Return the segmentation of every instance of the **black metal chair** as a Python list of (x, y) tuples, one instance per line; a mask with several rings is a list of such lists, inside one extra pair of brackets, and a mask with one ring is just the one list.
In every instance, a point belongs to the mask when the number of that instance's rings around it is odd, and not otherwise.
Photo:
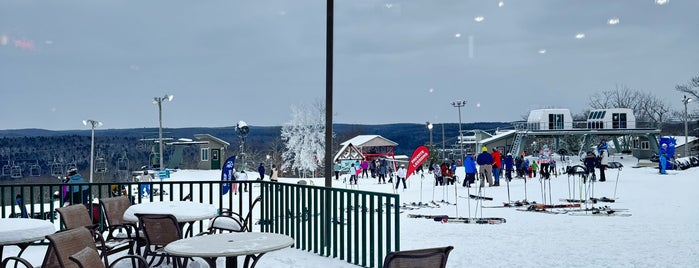
[(432, 248), (392, 252), (385, 256), (383, 267), (386, 268), (444, 268), (446, 265), (449, 253), (453, 250), (453, 246), (448, 246), (446, 247)]

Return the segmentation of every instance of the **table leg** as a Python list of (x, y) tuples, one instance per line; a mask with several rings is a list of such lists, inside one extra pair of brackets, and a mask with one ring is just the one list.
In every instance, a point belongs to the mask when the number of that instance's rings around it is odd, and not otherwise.
[[(225, 260), (225, 267), (228, 268), (237, 268), (237, 257), (233, 256), (235, 257), (226, 257)], [(213, 267), (215, 266), (210, 266)]]
[[(245, 259), (243, 267), (246, 268), (254, 268), (259, 259), (260, 258), (266, 253), (261, 253), (258, 255), (247, 255)], [(250, 263), (250, 260), (252, 260), (252, 263)]]

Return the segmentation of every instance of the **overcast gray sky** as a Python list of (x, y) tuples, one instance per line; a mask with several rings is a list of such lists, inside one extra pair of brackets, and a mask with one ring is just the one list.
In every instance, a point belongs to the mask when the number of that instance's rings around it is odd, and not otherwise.
[[(163, 104), (163, 127), (227, 127), (242, 119), (251, 125), (264, 126), (282, 125), (290, 120), (290, 106), (325, 100), (325, 0), (88, 0), (0, 0), (0, 129), (37, 128), (56, 130), (83, 129), (82, 119), (102, 120), (105, 128), (137, 128), (158, 126), (158, 111), (152, 97), (174, 94), (174, 101)], [(673, 108), (682, 108), (681, 94), (673, 88), (699, 74), (699, 0), (671, 0), (660, 6), (656, 0), (423, 0), (336, 0), (335, 5), (334, 122), (364, 124), (446, 122), (458, 122), (458, 112), (449, 102), (462, 98), (469, 102), (462, 110), (462, 122), (519, 120), (533, 108), (569, 108), (575, 114), (586, 108), (589, 96), (595, 91), (612, 89), (620, 85), (665, 96)]]

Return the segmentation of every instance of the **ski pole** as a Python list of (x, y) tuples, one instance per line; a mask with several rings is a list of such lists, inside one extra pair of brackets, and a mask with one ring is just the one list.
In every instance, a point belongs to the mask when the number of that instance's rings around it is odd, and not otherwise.
[(466, 211), (468, 211), (468, 215), (469, 219), (471, 217), (470, 210), (470, 181), (469, 181), (467, 185), (467, 192), (468, 196), (467, 201), (468, 210)]
[(616, 199), (616, 195), (618, 183), (619, 174), (621, 170), (621, 168), (619, 168), (617, 174), (615, 185), (613, 198)]
[(552, 199), (551, 181), (550, 179), (547, 179), (549, 188), (549, 203), (552, 204), (553, 204)]
[(527, 181), (526, 177), (522, 179), (524, 179), (525, 188), (524, 186), (525, 200), (528, 200), (527, 193)]
[[(454, 190), (455, 197), (456, 217), (459, 217), (458, 202), (458, 193), (457, 195), (458, 189), (458, 184), (460, 183), (454, 183), (455, 191)], [(455, 177), (455, 179), (457, 178), (459, 177)]]
[(508, 204), (511, 204), (510, 191), (509, 183), (509, 179), (507, 177), (506, 180), (507, 187), (508, 199)]

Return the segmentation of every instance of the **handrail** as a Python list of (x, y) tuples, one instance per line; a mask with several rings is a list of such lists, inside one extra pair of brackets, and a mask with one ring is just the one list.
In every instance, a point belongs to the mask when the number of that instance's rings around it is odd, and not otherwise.
[[(87, 193), (92, 195), (93, 205), (88, 207), (95, 222), (101, 226), (104, 222), (97, 199), (121, 194), (121, 186), (134, 203), (183, 200), (183, 199), (215, 205), (219, 210), (230, 209), (245, 216), (250, 210), (251, 203), (257, 196), (261, 196), (261, 204), (253, 209), (253, 220), (247, 222), (249, 230), (255, 228), (261, 231), (279, 233), (291, 236), (296, 242), (293, 247), (328, 257), (338, 258), (354, 264), (366, 267), (381, 267), (386, 253), (400, 250), (400, 238), (399, 195), (347, 189), (263, 181), (238, 181), (239, 184), (247, 184), (250, 191), (244, 192), (241, 185), (236, 193), (220, 194), (225, 183), (220, 181), (172, 181), (164, 180), (145, 183), (162, 194), (145, 196), (137, 193), (141, 190), (138, 182), (69, 184), (72, 186), (88, 186)], [(0, 218), (23, 216), (21, 207), (26, 208), (26, 214), (33, 218), (45, 219), (54, 222), (59, 221), (54, 209), (62, 205), (67, 195), (61, 190), (66, 184), (50, 183), (48, 184), (22, 184), (0, 185)], [(209, 225), (207, 220), (194, 225), (195, 233), (202, 231)], [(21, 196), (19, 204), (15, 198)]]

